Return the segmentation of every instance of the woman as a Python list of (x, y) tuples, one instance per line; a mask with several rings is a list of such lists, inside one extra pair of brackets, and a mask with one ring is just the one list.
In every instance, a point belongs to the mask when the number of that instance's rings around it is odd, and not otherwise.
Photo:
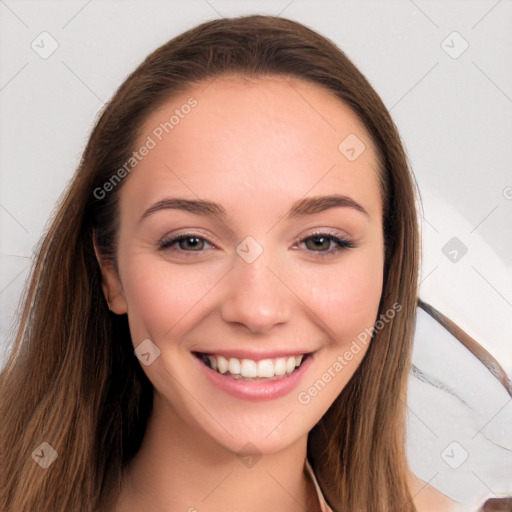
[(2, 450), (6, 468), (1, 501), (2, 510), (9, 511), (270, 510), (403, 511), (455, 510), (455, 503), (410, 473), (405, 454), (404, 413), (416, 305), (419, 245), (413, 181), (397, 131), (380, 98), (346, 56), (331, 42), (297, 22), (265, 15), (207, 22), (175, 38), (151, 54), (123, 83), (95, 125), (80, 165), (40, 249), (25, 302), (15, 348), (2, 376), (1, 414), (4, 419)]

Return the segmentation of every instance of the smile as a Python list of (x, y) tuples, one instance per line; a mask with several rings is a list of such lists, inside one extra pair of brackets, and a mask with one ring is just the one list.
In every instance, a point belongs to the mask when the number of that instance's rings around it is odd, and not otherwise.
[(281, 357), (270, 359), (264, 359), (257, 361), (250, 359), (242, 359), (215, 354), (195, 353), (194, 355), (210, 368), (220, 374), (224, 374), (236, 379), (253, 380), (266, 380), (278, 378), (287, 375), (291, 374), (301, 365), (303, 361), (309, 354), (302, 354), (294, 356)]
[[(198, 352), (191, 352), (199, 372), (213, 387), (238, 399), (249, 401), (266, 401), (280, 398), (290, 394), (300, 383), (315, 365), (315, 352), (295, 355), (287, 354), (281, 357), (257, 359), (251, 359), (244, 357), (235, 357), (235, 353), (229, 356), (217, 354)], [(239, 352), (239, 356), (244, 355)]]

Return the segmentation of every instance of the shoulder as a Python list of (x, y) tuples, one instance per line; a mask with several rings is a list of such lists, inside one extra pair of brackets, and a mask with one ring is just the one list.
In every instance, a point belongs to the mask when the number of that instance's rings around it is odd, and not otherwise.
[(463, 510), (459, 504), (426, 482), (411, 473), (410, 476), (410, 489), (417, 512), (462, 512)]

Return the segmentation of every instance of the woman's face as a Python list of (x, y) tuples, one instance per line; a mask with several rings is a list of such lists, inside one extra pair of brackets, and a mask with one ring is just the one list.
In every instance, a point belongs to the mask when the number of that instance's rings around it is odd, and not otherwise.
[[(381, 203), (375, 150), (369, 136), (354, 113), (329, 91), (302, 81), (274, 77), (251, 82), (235, 77), (221, 77), (172, 99), (148, 117), (136, 145), (140, 159), (121, 189), (118, 259), (119, 275), (105, 268), (106, 288), (113, 312), (128, 314), (133, 343), (144, 371), (155, 388), (155, 414), (164, 412), (173, 429), (196, 433), (234, 452), (251, 442), (261, 454), (275, 452), (306, 436), (349, 381), (368, 348), (356, 337), (374, 326), (383, 284), (383, 244)], [(291, 370), (299, 361), (289, 357), (310, 354), (293, 373), (249, 382), (231, 376), (239, 367), (247, 375), (272, 375)], [(229, 373), (222, 374), (208, 367), (196, 353), (225, 356)], [(219, 370), (227, 365), (220, 357), (214, 357)]]

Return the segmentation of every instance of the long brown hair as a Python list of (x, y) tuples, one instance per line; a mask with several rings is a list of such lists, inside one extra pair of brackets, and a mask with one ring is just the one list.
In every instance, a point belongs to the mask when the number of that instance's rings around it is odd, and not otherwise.
[[(40, 246), (26, 294), (17, 335), (11, 356), (1, 375), (0, 416), (3, 422), (1, 444), (4, 471), (0, 508), (6, 512), (54, 512), (95, 511), (114, 503), (122, 482), (123, 469), (138, 450), (152, 406), (152, 387), (134, 355), (126, 315), (118, 316), (109, 312), (101, 290), (101, 275), (93, 248), (93, 237), (102, 257), (116, 262), (117, 206), (122, 182), (107, 194), (95, 194), (130, 157), (140, 128), (152, 111), (176, 94), (226, 73), (247, 76), (280, 75), (303, 79), (328, 89), (353, 110), (367, 129), (377, 150), (382, 197), (385, 252), (384, 284), (378, 315), (400, 306), (400, 312), (375, 331), (367, 353), (350, 381), (310, 434), (307, 452), (327, 499), (336, 511), (415, 512), (407, 484), (408, 469), (405, 451), (405, 388), (409, 371), (417, 295), (417, 276), (419, 264), (419, 239), (415, 201), (415, 184), (396, 128), (383, 103), (363, 75), (335, 44), (299, 23), (278, 17), (254, 15), (206, 22), (182, 34), (157, 49), (126, 79), (98, 118), (75, 175)], [(32, 452), (45, 441), (59, 454), (55, 462), (46, 471), (33, 461)]]

